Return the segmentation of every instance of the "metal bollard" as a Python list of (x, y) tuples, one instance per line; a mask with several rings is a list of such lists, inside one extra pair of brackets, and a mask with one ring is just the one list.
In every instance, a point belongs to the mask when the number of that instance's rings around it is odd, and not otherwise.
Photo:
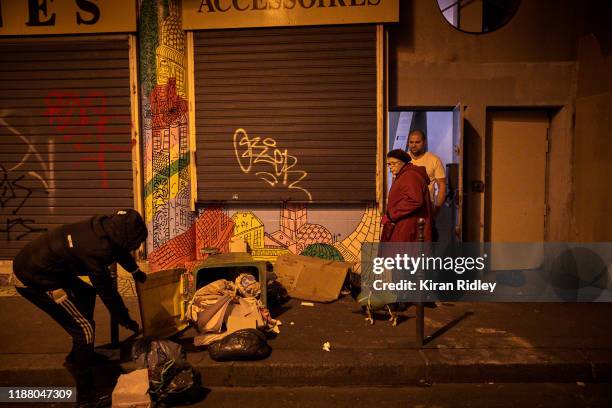
[[(424, 305), (422, 301), (416, 303), (416, 342), (418, 347), (421, 348), (424, 344), (425, 337), (424, 316)], [(425, 221), (422, 217), (417, 220), (418, 231), (417, 240), (420, 244), (420, 250), (423, 251), (424, 245), (424, 233)]]

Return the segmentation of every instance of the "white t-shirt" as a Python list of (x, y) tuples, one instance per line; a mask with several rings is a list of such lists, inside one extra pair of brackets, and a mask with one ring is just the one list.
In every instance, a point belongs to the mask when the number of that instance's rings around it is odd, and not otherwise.
[(443, 164), (439, 157), (432, 153), (427, 152), (419, 158), (415, 159), (410, 153), (412, 159), (411, 162), (414, 165), (421, 166), (425, 167), (428, 176), (431, 182), (428, 187), (430, 192), (430, 196), (433, 204), (435, 204), (435, 197), (437, 193), (437, 185), (434, 181), (437, 179), (445, 179), (445, 169)]

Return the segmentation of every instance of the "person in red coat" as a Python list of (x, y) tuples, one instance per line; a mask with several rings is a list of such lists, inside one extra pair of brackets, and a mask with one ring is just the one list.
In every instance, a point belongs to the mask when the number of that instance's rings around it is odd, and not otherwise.
[(400, 149), (395, 149), (387, 152), (387, 165), (390, 169), (394, 179), (388, 195), (387, 211), (382, 218), (383, 229), (380, 242), (417, 242), (418, 230), (417, 220), (422, 217), (425, 221), (424, 236), (424, 242), (430, 242), (432, 235), (432, 206), (429, 194), (428, 185), (430, 181), (424, 167), (414, 165), (410, 163), (411, 159), (408, 153)]

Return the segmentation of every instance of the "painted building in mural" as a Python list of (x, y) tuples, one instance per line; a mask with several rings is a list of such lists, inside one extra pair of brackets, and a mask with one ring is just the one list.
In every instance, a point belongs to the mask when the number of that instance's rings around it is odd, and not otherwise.
[[(513, 203), (530, 211), (535, 240), (564, 241), (610, 241), (612, 229), (604, 207), (612, 198), (608, 189), (590, 184), (594, 174), (609, 175), (609, 162), (591, 158), (609, 145), (609, 107), (610, 34), (597, 28), (598, 13), (572, 0), (552, 9), (540, 2), (523, 2), (499, 29), (473, 36), (466, 27), (453, 27), (454, 14), (442, 13), (438, 1), (420, 1), (405, 9), (398, 1), (378, 2), (386, 7), (321, 7), (330, 16), (323, 24), (299, 6), (287, 23), (272, 26), (252, 9), (222, 14), (189, 0), (140, 0), (134, 2), (112, 1), (100, 6), (101, 22), (80, 27), (59, 17), (76, 13), (49, 2), (47, 7), (58, 16), (57, 27), (36, 28), (18, 24), (0, 28), (0, 239), (0, 258), (8, 261), (39, 232), (95, 214), (132, 206), (143, 213), (150, 233), (142, 256), (156, 270), (185, 265), (204, 258), (207, 248), (229, 251), (231, 239), (245, 240), (256, 259), (273, 261), (279, 254), (290, 253), (359, 262), (361, 243), (378, 240), (387, 181), (383, 162), (385, 149), (405, 142), (405, 133), (416, 126), (429, 131), (430, 145), (446, 152), (451, 193), (445, 205), (449, 235), (471, 242), (512, 237), (503, 230), (522, 220), (497, 202), (516, 199), (509, 174), (501, 183), (494, 175), (506, 156), (518, 163), (525, 155), (503, 155), (492, 147), (504, 144), (514, 152), (514, 135), (538, 130), (529, 124), (542, 122), (547, 133), (528, 140), (543, 139), (536, 194), (542, 205)], [(15, 3), (3, 2), (3, 16), (9, 20)], [(537, 23), (543, 14), (550, 16), (547, 28)], [(527, 126), (519, 132), (512, 130), (515, 122)]]
[(185, 35), (181, 26), (179, 9), (177, 3), (158, 4), (162, 7), (161, 14), (155, 2), (142, 2), (141, 14), (143, 21), (156, 20), (157, 32), (141, 39), (142, 47), (141, 65), (155, 67), (155, 77), (149, 76), (141, 83), (142, 101), (142, 109), (144, 120), (143, 142), (146, 156), (144, 163), (145, 184), (149, 187), (146, 191), (145, 204), (145, 219), (151, 232), (147, 245), (149, 253), (161, 247), (171, 239), (187, 232), (191, 228), (194, 216), (191, 207), (189, 157), (188, 108), (186, 97), (186, 62)]

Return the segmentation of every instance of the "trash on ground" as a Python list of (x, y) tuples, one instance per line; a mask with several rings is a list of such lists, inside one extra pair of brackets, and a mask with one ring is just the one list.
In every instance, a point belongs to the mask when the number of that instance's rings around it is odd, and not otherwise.
[(303, 302), (305, 301), (301, 302), (301, 305), (304, 306), (314, 307), (314, 303), (310, 302)]
[(507, 332), (503, 330), (499, 330), (492, 328), (476, 328), (475, 331), (482, 334), (506, 334)]
[(127, 374), (121, 374), (118, 379), (117, 383), (112, 393), (112, 407), (126, 408), (130, 407), (147, 408), (151, 407), (151, 398), (148, 392), (149, 390), (149, 383), (148, 370), (145, 368), (141, 369), (135, 370)]
[(286, 288), (289, 295), (295, 298), (320, 302), (329, 302), (338, 299), (343, 284), (347, 275), (353, 264), (349, 263), (290, 254), (283, 254), (277, 257), (275, 268), (275, 272), (278, 277), (278, 281)]
[(159, 404), (169, 405), (188, 404), (196, 402), (201, 399), (203, 391), (199, 372), (187, 362), (185, 353), (179, 344), (166, 340), (153, 340), (149, 338), (138, 340), (132, 347), (132, 357), (138, 367), (148, 369), (149, 387), (149, 393), (155, 406)]
[(430, 387), (434, 384), (430, 381), (425, 379), (421, 379), (418, 381), (418, 385), (421, 387)]
[(325, 342), (322, 347), (323, 350), (329, 352), (331, 348), (331, 346), (330, 342)]
[(279, 334), (281, 321), (272, 318), (269, 311), (259, 299), (261, 292), (260, 284), (253, 275), (244, 273), (239, 275), (234, 282), (223, 279), (217, 280), (199, 289), (187, 307), (187, 317), (192, 321), (200, 334), (194, 338), (194, 345), (199, 346), (205, 346), (222, 339), (229, 334), (245, 329), (256, 329)]
[(257, 329), (243, 329), (230, 334), (226, 336), (222, 339), (211, 344), (208, 349), (211, 358), (216, 361), (258, 360), (266, 358), (271, 354), (271, 348), (267, 343), (265, 335)]

